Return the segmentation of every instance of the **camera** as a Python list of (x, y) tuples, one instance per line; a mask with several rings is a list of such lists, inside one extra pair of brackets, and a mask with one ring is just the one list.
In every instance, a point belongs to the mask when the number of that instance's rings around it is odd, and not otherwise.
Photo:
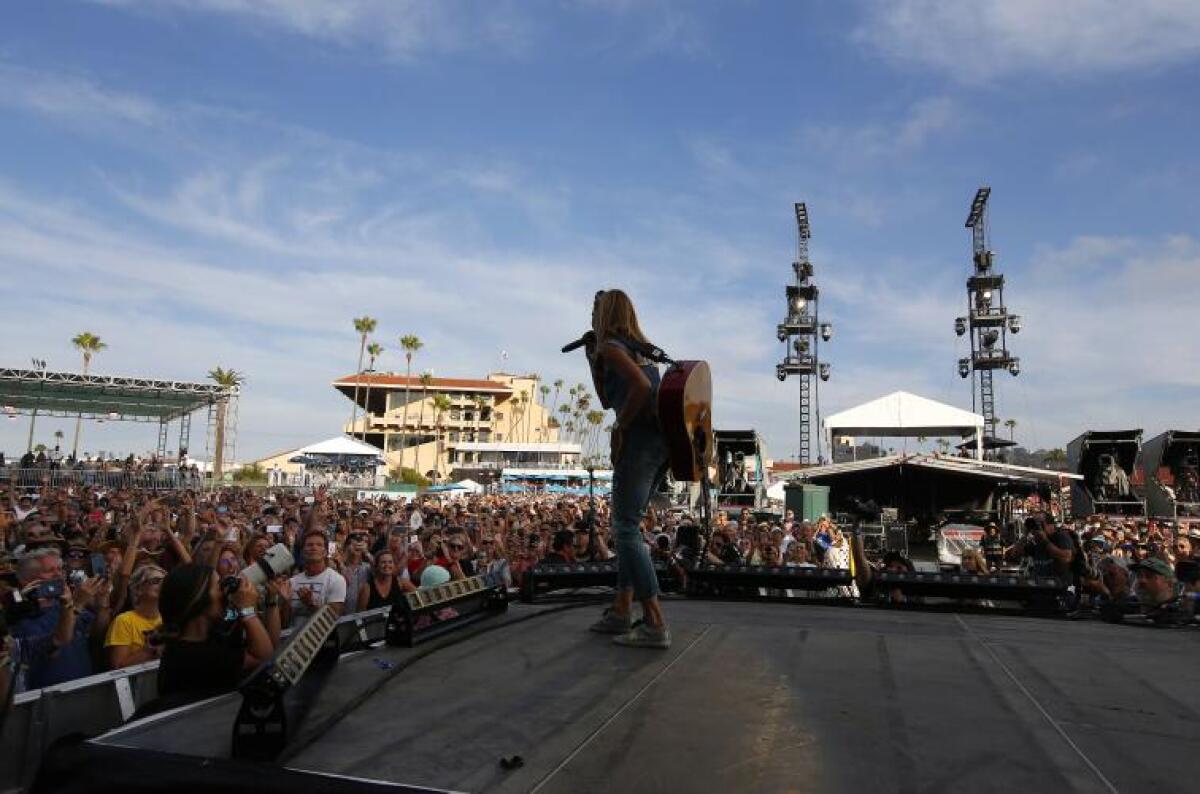
[[(290, 572), (294, 564), (293, 554), (284, 543), (276, 543), (265, 552), (259, 560), (249, 565), (242, 570), (241, 575), (247, 578), (256, 586), (263, 586), (270, 578)], [(236, 591), (236, 582), (234, 587)]]

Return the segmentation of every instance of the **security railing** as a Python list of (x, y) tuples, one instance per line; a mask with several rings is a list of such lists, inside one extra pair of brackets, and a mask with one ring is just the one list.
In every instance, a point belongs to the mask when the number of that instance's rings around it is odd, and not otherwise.
[(153, 471), (132, 472), (121, 469), (57, 468), (19, 468), (10, 466), (0, 468), (0, 481), (12, 487), (35, 489), (43, 486), (56, 487), (75, 485), (84, 485), (111, 488), (138, 488), (159, 489), (198, 488), (204, 484), (204, 474), (173, 468), (166, 468)]

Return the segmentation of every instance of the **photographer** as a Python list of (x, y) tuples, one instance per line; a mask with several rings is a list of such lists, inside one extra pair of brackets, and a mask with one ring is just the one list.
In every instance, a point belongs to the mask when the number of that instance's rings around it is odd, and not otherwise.
[(24, 677), (25, 688), (37, 689), (89, 675), (93, 673), (88, 642), (89, 633), (98, 616), (95, 606), (98, 599), (107, 608), (103, 595), (108, 581), (98, 577), (86, 580), (72, 590), (62, 578), (62, 562), (56, 549), (40, 549), (24, 556), (17, 567), (18, 589), (10, 594), (5, 606), (12, 637), (22, 644), (20, 660), (28, 668)]
[(271, 635), (278, 635), (279, 603), (268, 603), (266, 620), (273, 624), (270, 633), (255, 609), (259, 595), (253, 583), (244, 576), (231, 577), (226, 585), (211, 566), (187, 562), (172, 570), (162, 582), (159, 601), (162, 623), (158, 638), (164, 644), (158, 678), (159, 695), (185, 695), (198, 698), (234, 689), (244, 672), (271, 658), (274, 651)]
[(1034, 577), (1055, 578), (1065, 583), (1070, 583), (1072, 579), (1072, 561), (1075, 555), (1074, 544), (1069, 533), (1063, 529), (1056, 526), (1044, 515), (1033, 515), (1026, 518), (1024, 524), (1026, 535), (1025, 539), (1011, 547), (1005, 553), (1005, 558), (1011, 561), (1029, 560), (1029, 574)]

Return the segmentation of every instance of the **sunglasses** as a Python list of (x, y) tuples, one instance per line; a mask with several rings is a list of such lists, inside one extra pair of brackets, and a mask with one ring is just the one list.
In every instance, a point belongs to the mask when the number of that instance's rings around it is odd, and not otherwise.
[(449, 544), (449, 548), (456, 550), (462, 550), (466, 547), (462, 544)]
[(82, 559), (88, 556), (87, 552), (81, 551), (77, 551), (73, 550), (68, 552), (66, 556), (71, 559)]
[(365, 541), (367, 536), (364, 534), (356, 534), (358, 533), (349, 535), (349, 541), (356, 542)]

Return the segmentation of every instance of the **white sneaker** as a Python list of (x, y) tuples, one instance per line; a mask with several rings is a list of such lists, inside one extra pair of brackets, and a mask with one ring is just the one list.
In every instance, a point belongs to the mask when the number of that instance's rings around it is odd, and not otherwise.
[(671, 644), (670, 632), (665, 626), (661, 629), (655, 629), (640, 620), (635, 623), (630, 631), (614, 637), (613, 642), (620, 645), (631, 647), (641, 647), (663, 649), (668, 649)]

